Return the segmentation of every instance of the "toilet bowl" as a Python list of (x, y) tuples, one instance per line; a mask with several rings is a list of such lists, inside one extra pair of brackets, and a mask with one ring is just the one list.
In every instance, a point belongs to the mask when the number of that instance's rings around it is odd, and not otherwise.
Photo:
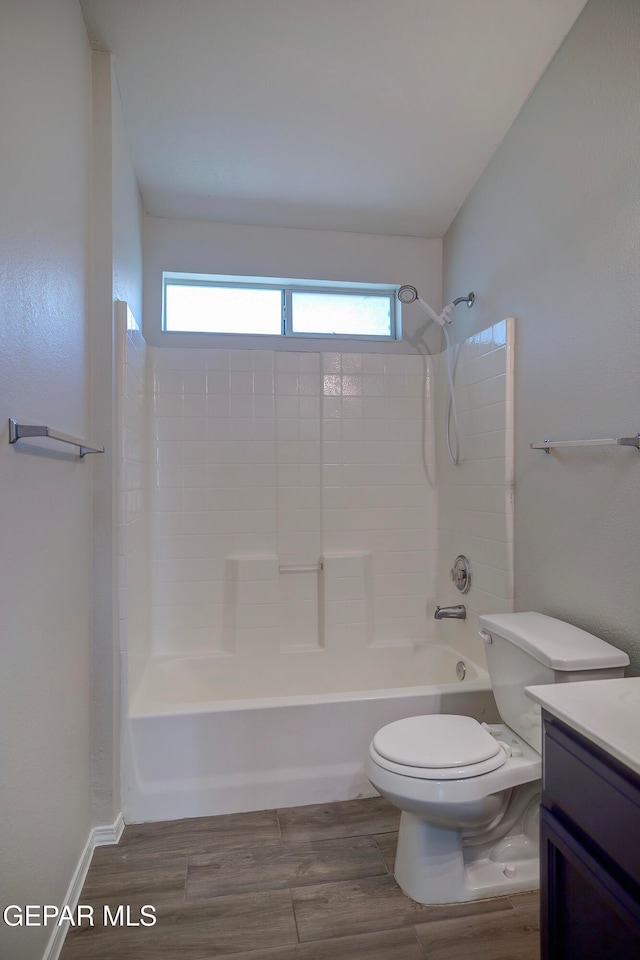
[(534, 888), (538, 881), (537, 822), (531, 811), (537, 813), (540, 795), (541, 756), (504, 724), (488, 727), (466, 716), (434, 715), (400, 720), (379, 730), (371, 744), (365, 766), (367, 776), (378, 792), (401, 810), (401, 824), (394, 873), (400, 886), (411, 898), (421, 903), (457, 902)]
[(533, 612), (480, 618), (481, 635), (487, 644), (487, 663), (503, 724), (487, 725), (467, 716), (439, 715), (412, 717), (389, 724), (374, 734), (365, 763), (366, 774), (377, 791), (402, 811), (394, 873), (401, 888), (412, 899), (423, 904), (459, 902), (538, 888), (539, 813), (541, 765), (541, 715), (524, 693), (525, 685), (623, 675), (628, 656), (605, 642), (568, 624)]

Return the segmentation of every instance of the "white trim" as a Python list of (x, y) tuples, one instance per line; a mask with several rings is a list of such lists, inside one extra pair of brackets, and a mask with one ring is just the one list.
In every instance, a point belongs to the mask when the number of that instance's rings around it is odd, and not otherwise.
[[(122, 811), (111, 825), (99, 826), (92, 829), (73, 875), (63, 903), (74, 911), (79, 901), (80, 896), (91, 862), (94, 850), (97, 846), (117, 844), (122, 834), (125, 825)], [(65, 921), (62, 925), (55, 927), (45, 950), (42, 960), (58, 960), (62, 949), (69, 926), (69, 922)]]
[(123, 814), (121, 811), (113, 824), (109, 825), (96, 827), (92, 829), (93, 843), (94, 847), (105, 845), (113, 845), (118, 843), (124, 829), (125, 823)]

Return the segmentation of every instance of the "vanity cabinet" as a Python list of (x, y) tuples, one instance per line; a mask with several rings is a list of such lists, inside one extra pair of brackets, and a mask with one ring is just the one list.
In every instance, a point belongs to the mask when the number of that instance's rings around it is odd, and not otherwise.
[(640, 957), (640, 775), (543, 709), (543, 772), (541, 820), (541, 960), (633, 960)]

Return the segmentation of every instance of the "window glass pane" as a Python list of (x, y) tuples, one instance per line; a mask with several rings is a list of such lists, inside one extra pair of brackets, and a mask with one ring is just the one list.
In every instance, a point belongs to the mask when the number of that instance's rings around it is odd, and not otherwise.
[(357, 295), (293, 291), (292, 296), (292, 318), (291, 329), (293, 333), (382, 337), (392, 337), (390, 296)]
[(165, 327), (167, 331), (277, 335), (281, 335), (281, 294), (280, 290), (177, 284), (167, 283), (165, 287)]

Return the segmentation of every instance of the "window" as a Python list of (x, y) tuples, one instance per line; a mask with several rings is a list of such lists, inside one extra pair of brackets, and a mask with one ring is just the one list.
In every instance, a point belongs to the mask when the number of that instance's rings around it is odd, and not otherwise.
[(343, 337), (393, 340), (400, 337), (396, 308), (396, 286), (313, 281), (291, 281), (260, 278), (206, 276), (178, 274), (163, 274), (163, 328), (164, 332), (266, 335), (305, 337)]

